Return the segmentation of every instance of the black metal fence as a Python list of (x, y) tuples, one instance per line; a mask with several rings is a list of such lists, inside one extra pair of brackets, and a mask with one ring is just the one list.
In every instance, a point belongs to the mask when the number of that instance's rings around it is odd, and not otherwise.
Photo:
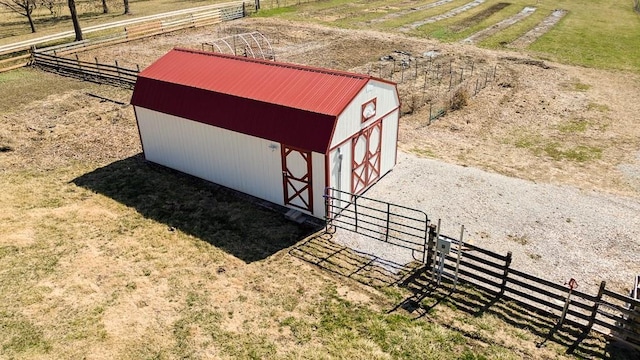
[(418, 210), (349, 193), (328, 187), (325, 193), (325, 199), (327, 219), (327, 226), (344, 229), (387, 243), (410, 250), (414, 259), (421, 262), (425, 261), (429, 220), (426, 213)]
[[(427, 215), (422, 211), (329, 188), (325, 195), (327, 211), (327, 226), (343, 229), (363, 235), (374, 241), (380, 241), (405, 249), (411, 249), (415, 260), (422, 262), (422, 276), (426, 275), (434, 286), (439, 286), (443, 280), (454, 285), (464, 283), (500, 299), (511, 301), (544, 316), (554, 322), (554, 332), (564, 326), (580, 329), (584, 338), (592, 330), (640, 348), (640, 301), (638, 297), (640, 277), (636, 280), (635, 291), (628, 295), (606, 289), (606, 282), (602, 280), (597, 295), (577, 290), (577, 282), (572, 278), (565, 285), (546, 280), (513, 267), (511, 251), (503, 255), (462, 241), (464, 231), (463, 227), (459, 239), (440, 234), (438, 226), (431, 224)], [(380, 254), (370, 254), (376, 257)]]
[(78, 60), (77, 54), (75, 59), (63, 57), (41, 52), (33, 51), (32, 64), (36, 68), (46, 71), (53, 72), (63, 75), (93, 82), (118, 86), (128, 88), (133, 88), (139, 72), (139, 68), (133, 69), (123, 67), (118, 65), (117, 60), (113, 65), (96, 62), (89, 62)]

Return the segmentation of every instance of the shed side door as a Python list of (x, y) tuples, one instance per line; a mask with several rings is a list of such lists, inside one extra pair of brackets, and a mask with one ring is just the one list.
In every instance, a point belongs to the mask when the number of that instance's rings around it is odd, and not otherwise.
[(282, 167), (284, 194), (284, 204), (299, 208), (313, 213), (312, 176), (312, 157), (311, 152), (297, 149), (281, 144), (282, 162)]
[(382, 134), (382, 121), (380, 119), (368, 127), (364, 129), (352, 139), (352, 193), (357, 194), (362, 192), (380, 177), (380, 169)]

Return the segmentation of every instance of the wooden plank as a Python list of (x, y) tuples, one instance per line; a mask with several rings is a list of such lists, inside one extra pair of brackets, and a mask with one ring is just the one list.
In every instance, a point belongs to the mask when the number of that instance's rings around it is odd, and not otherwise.
[(640, 308), (640, 300), (638, 300), (631, 298), (631, 297), (619, 294), (605, 289), (604, 291), (604, 295), (608, 296), (621, 301), (629, 304), (635, 307), (636, 307)]
[[(94, 69), (92, 68), (98, 69), (98, 67), (95, 62), (78, 61), (74, 59), (52, 56), (54, 55), (42, 54), (35, 54), (34, 57), (36, 63), (41, 62), (39, 63), (45, 62), (52, 63), (58, 66), (67, 66), (71, 68), (78, 68), (78, 64), (84, 68)], [(99, 63), (99, 70), (102, 71), (108, 71), (117, 72), (128, 75), (137, 77), (138, 71), (133, 69), (126, 68), (109, 64), (105, 64)]]
[[(505, 291), (506, 293), (510, 293), (521, 297), (533, 302), (535, 304), (546, 306), (562, 313), (563, 305), (556, 304), (536, 297), (530, 294), (525, 293), (511, 288), (506, 288)], [(567, 314), (583, 320), (589, 321), (591, 315), (571, 310), (571, 303), (567, 313)], [(584, 323), (579, 325), (584, 326)]]
[[(459, 277), (459, 281), (463, 282), (483, 291), (487, 293), (488, 295), (495, 296), (499, 295), (499, 290), (493, 289), (490, 288), (486, 286), (481, 282), (475, 282), (468, 279), (460, 278)], [(472, 276), (469, 276), (475, 280), (478, 280)], [(493, 285), (499, 288), (499, 284), (497, 285)]]
[[(564, 302), (566, 301), (566, 294), (568, 293), (568, 289), (565, 289), (565, 295), (553, 293), (549, 291), (536, 287), (533, 285), (511, 278), (509, 278), (508, 283), (522, 287), (532, 291), (537, 294), (546, 296)], [(593, 305), (588, 305), (575, 300), (580, 298), (576, 297), (572, 292), (571, 300), (571, 304), (580, 308), (587, 310), (592, 310)], [(506, 286), (509, 287), (509, 285)]]
[(563, 306), (537, 297), (519, 290), (511, 288), (506, 288), (505, 291), (506, 292), (513, 294), (528, 300), (536, 304), (546, 306), (555, 310), (561, 311), (563, 310)]
[[(542, 285), (556, 289), (562, 291), (567, 292), (568, 288), (566, 286), (555, 283), (523, 272), (515, 269), (510, 269), (510, 275), (516, 275), (523, 278), (536, 282)], [(572, 290), (572, 294), (580, 297), (593, 302), (597, 300), (594, 296), (576, 290)]]
[[(496, 287), (498, 289), (500, 289), (501, 285), (500, 283), (488, 280), (485, 278), (477, 274), (469, 272), (463, 269), (459, 269), (459, 277), (460, 275), (472, 278), (478, 281), (483, 284)], [(445, 268), (449, 270), (454, 270), (456, 269), (452, 266), (447, 264), (445, 264)], [(498, 290), (491, 290), (494, 292), (500, 291)]]
[(503, 262), (499, 264), (491, 261), (463, 251), (462, 254), (461, 259), (469, 259), (486, 265), (491, 267), (502, 271), (506, 268)]
[(17, 69), (28, 65), (28, 62), (25, 62), (4, 68), (0, 68), (0, 73), (2, 73)]
[(221, 19), (218, 19), (214, 20), (199, 20), (194, 22), (194, 27), (203, 27), (207, 26), (214, 25), (221, 23), (222, 21)]
[(637, 333), (621, 327), (616, 324), (606, 322), (599, 319), (597, 319), (594, 323), (611, 331), (616, 333), (617, 335), (622, 336), (626, 338), (629, 337), (631, 338), (640, 340), (640, 335)]
[(609, 308), (621, 313), (626, 316), (628, 316), (632, 318), (636, 318), (640, 317), (640, 314), (638, 314), (636, 309), (630, 309), (620, 305), (610, 303), (606, 301), (601, 301), (601, 305)]
[(6, 63), (8, 63), (24, 59), (30, 58), (31, 56), (31, 54), (25, 54), (23, 55), (17, 56), (1, 60), (0, 61), (0, 65)]
[(507, 258), (506, 256), (481, 248), (471, 244), (465, 243), (464, 242), (463, 246), (470, 249), (472, 251), (476, 251), (485, 255), (487, 255), (496, 259), (500, 260), (501, 262), (505, 262)]
[(11, 54), (19, 53), (21, 52), (28, 51), (30, 50), (30, 46), (29, 46), (20, 47), (20, 48), (4, 51), (0, 52), (0, 56)]
[(139, 36), (141, 34), (163, 32), (163, 26), (161, 21), (152, 21), (154, 22), (139, 24), (141, 25), (136, 25), (125, 27), (125, 31), (128, 38), (133, 37)]
[(125, 83), (134, 84), (137, 78), (136, 77), (124, 76), (115, 72), (101, 72), (84, 69), (80, 69), (76, 67), (58, 66), (54, 63), (45, 63), (41, 62), (35, 66), (45, 69), (50, 69), (56, 73), (72, 75), (75, 77), (81, 77), (88, 81), (94, 81), (97, 79), (102, 79), (110, 82), (111, 83)]
[[(521, 306), (533, 310), (538, 315), (545, 317), (549, 319), (549, 324), (551, 324), (557, 316), (547, 310), (542, 309), (537, 306), (530, 303), (526, 302), (521, 299), (505, 294), (500, 297), (505, 301), (513, 301)], [(500, 296), (498, 291), (490, 289), (482, 285), (466, 279), (461, 279), (461, 281), (488, 293), (489, 295)], [(571, 319), (565, 319), (564, 323), (577, 328), (585, 328), (585, 324), (576, 321)], [(584, 320), (588, 320), (589, 316), (569, 310), (567, 314)], [(562, 306), (554, 306), (560, 313), (563, 308)]]
[[(460, 262), (460, 268), (465, 267), (475, 270), (485, 275), (493, 277), (497, 279), (501, 279), (501, 281), (503, 277), (502, 275), (504, 274), (489, 270), (480, 266), (467, 261), (463, 258)], [(449, 256), (447, 256), (447, 260), (454, 261), (455, 263), (456, 259), (453, 257)]]

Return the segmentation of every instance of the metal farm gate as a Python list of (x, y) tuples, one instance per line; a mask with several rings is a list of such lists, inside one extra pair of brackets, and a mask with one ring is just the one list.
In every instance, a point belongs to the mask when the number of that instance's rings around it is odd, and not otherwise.
[(414, 260), (424, 263), (427, 261), (429, 227), (430, 223), (427, 214), (422, 211), (346, 192), (332, 188), (327, 188), (325, 192), (326, 216), (327, 227), (339, 228), (353, 232), (410, 251)]
[(606, 289), (606, 282), (602, 281), (596, 295), (577, 290), (577, 281), (572, 278), (565, 284), (540, 278), (513, 267), (511, 251), (504, 255), (463, 242), (464, 225), (458, 239), (440, 234), (440, 222), (433, 226), (423, 211), (381, 201), (327, 187), (325, 193), (327, 227), (344, 229), (393, 246), (398, 250), (405, 249), (411, 253), (412, 260), (422, 263), (417, 274), (407, 286), (414, 289), (417, 303), (423, 296), (425, 286), (439, 287), (445, 283), (452, 284), (455, 292), (457, 283), (465, 283), (493, 299), (489, 304), (498, 300), (511, 301), (528, 314), (532, 311), (544, 318), (545, 326), (551, 328), (542, 345), (564, 327), (571, 327), (578, 332), (573, 344), (569, 348), (569, 353), (593, 330), (610, 338), (621, 341), (640, 350), (640, 276), (635, 279), (635, 284), (630, 295)]

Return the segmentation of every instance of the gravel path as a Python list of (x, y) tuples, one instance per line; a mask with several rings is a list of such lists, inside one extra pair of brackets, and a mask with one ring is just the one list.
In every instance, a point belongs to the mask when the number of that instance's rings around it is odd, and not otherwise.
[[(369, 197), (423, 210), (435, 221), (442, 218), (442, 234), (458, 238), (461, 224), (466, 226), (465, 240), (499, 253), (513, 252), (513, 267), (561, 284), (573, 277), (578, 281), (581, 290), (595, 293), (601, 280), (607, 280), (607, 288), (628, 292), (636, 275), (640, 274), (640, 199), (581, 190), (573, 187), (541, 184), (429, 159), (421, 158), (400, 152), (396, 167), (365, 194)], [(396, 255), (389, 249), (382, 249), (377, 241), (340, 231), (335, 240), (358, 250), (375, 254), (382, 251), (381, 257), (401, 263), (408, 261), (407, 254), (399, 250)]]

